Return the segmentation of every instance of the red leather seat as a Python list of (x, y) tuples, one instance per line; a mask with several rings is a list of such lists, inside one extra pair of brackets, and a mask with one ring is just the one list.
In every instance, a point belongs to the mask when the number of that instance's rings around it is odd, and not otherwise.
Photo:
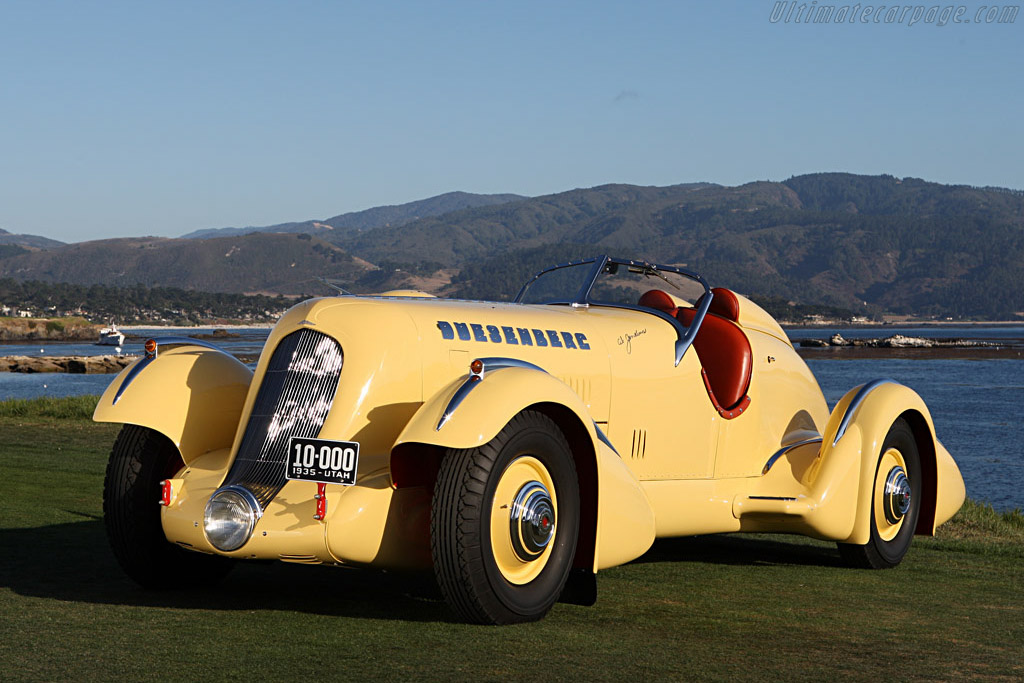
[[(723, 288), (712, 288), (711, 292), (713, 295), (712, 302), (709, 308), (709, 312), (737, 323), (739, 322), (739, 301), (737, 295), (730, 290)], [(698, 308), (703, 300), (704, 294), (696, 302), (694, 307)]]
[(675, 316), (678, 310), (677, 306), (670, 296), (662, 290), (654, 289), (643, 294), (638, 301), (638, 305), (662, 311), (671, 316)]
[[(750, 402), (748, 392), (752, 370), (752, 354), (750, 345), (744, 332), (734, 321), (738, 319), (739, 307), (738, 299), (731, 291), (720, 288), (712, 289), (714, 295), (711, 305), (694, 342), (695, 349), (702, 366), (702, 373), (707, 391), (712, 402), (723, 417), (730, 419), (742, 413)], [(682, 308), (677, 311), (677, 318), (685, 325), (690, 326), (696, 314), (695, 309)]]

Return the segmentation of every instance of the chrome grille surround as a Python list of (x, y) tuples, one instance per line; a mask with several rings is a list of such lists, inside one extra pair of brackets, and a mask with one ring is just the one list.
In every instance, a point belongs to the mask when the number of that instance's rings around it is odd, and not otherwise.
[(302, 329), (288, 335), (281, 340), (271, 357), (261, 383), (236, 457), (222, 486), (241, 486), (249, 490), (263, 510), (286, 483), (285, 468), (290, 437), (317, 437), (332, 405), (343, 363), (343, 352), (338, 342), (325, 334), (309, 329)]

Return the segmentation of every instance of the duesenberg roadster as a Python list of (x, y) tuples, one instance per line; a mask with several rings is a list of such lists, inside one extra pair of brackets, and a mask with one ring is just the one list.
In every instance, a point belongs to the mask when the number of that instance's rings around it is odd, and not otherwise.
[(448, 300), (405, 289), (374, 296), (342, 295), (305, 301), (286, 312), (271, 333), (254, 370), (204, 341), (174, 337), (147, 341), (145, 355), (113, 380), (98, 404), (94, 420), (125, 424), (112, 449), (104, 487), (104, 520), (113, 552), (128, 575), (143, 586), (162, 587), (218, 581), (238, 559), (255, 559), (327, 565), (432, 569), (447, 603), (463, 619), (484, 624), (538, 620), (558, 601), (594, 604), (597, 572), (644, 555), (656, 538), (743, 531), (796, 533), (837, 542), (842, 557), (854, 566), (885, 568), (899, 564), (915, 534), (930, 534), (957, 511), (966, 495), (958, 466), (937, 439), (930, 412), (914, 390), (880, 379), (852, 388), (830, 412), (813, 376), (777, 323), (753, 302), (682, 268), (602, 256), (545, 269), (526, 284), (512, 303)]

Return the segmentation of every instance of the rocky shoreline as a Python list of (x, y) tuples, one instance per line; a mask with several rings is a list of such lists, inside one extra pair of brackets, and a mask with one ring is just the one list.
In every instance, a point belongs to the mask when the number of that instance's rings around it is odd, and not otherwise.
[(802, 347), (854, 347), (904, 349), (974, 348), (998, 348), (998, 345), (985, 341), (956, 338), (934, 338), (910, 337), (898, 334), (883, 338), (852, 339), (847, 341), (839, 332), (826, 339), (803, 339), (798, 343)]
[(128, 355), (101, 355), (99, 356), (14, 356), (0, 357), (0, 372), (27, 373), (115, 374), (133, 362), (139, 357)]

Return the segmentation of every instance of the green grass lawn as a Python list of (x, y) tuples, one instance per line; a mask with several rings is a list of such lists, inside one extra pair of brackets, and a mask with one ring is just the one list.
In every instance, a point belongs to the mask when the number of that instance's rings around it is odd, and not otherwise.
[(543, 622), (509, 627), (478, 627), (454, 622), (429, 576), (272, 564), (242, 564), (216, 590), (160, 593), (142, 590), (123, 576), (108, 549), (101, 519), (101, 487), (107, 454), (119, 427), (88, 422), (95, 399), (0, 403), (0, 680), (220, 679), (237, 680), (359, 679), (364, 678), (482, 680), (764, 679), (815, 680), (834, 678), (897, 680), (968, 678), (1022, 680), (1024, 671), (1024, 518), (970, 503), (935, 539), (918, 538), (901, 566), (888, 572), (844, 569), (832, 544), (785, 536), (733, 535), (661, 541), (639, 561), (598, 574), (599, 600), (593, 608), (557, 605)]

